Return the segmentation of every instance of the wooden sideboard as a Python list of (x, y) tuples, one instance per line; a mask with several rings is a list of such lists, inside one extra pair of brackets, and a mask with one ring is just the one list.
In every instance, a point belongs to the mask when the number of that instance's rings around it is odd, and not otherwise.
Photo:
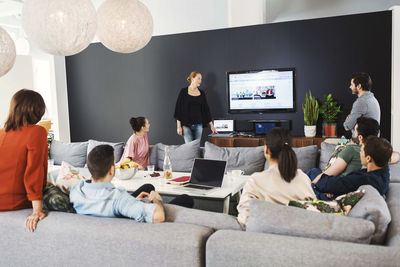
[[(260, 146), (264, 145), (264, 137), (208, 137), (208, 141), (218, 146), (223, 147), (251, 147)], [(327, 138), (317, 137), (292, 137), (292, 143), (293, 147), (302, 147), (312, 145), (317, 145), (320, 149), (321, 143)]]

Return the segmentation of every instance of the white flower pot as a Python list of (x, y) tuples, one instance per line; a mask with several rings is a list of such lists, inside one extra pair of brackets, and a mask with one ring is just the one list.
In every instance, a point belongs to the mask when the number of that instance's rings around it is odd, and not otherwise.
[(306, 137), (315, 137), (316, 133), (316, 125), (308, 126), (305, 125), (304, 128), (304, 132)]

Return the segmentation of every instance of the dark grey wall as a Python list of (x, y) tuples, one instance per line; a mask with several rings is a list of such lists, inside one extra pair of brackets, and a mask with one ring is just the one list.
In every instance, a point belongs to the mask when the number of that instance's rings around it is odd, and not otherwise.
[[(381, 105), (382, 116), (381, 123), (382, 136), (390, 138), (391, 109), (390, 105), (391, 89), (391, 11), (373, 13), (235, 28), (153, 37), (150, 43), (143, 49), (132, 54), (121, 54), (112, 52), (100, 44), (93, 44), (78, 55), (67, 57), (66, 61), (71, 137), (71, 141), (81, 141), (91, 139), (110, 141), (126, 141), (132, 131), (128, 122), (130, 117), (142, 115), (147, 117), (151, 124), (149, 136), (150, 143), (164, 142), (170, 144), (183, 143), (183, 139), (176, 134), (176, 124), (173, 118), (174, 106), (179, 90), (187, 85), (186, 78), (191, 70), (200, 70), (203, 75), (202, 87), (206, 92), (213, 117), (241, 119), (292, 119), (292, 135), (303, 135), (303, 115), (301, 107), (306, 91), (310, 91), (321, 100), (324, 94), (331, 93), (345, 109), (339, 117), (339, 126), (343, 123), (355, 99), (348, 88), (351, 74), (357, 71), (369, 72), (374, 82), (373, 91)], [(233, 114), (227, 114), (226, 85), (226, 72), (243, 70), (269, 68), (287, 68), (296, 67), (296, 113)]]

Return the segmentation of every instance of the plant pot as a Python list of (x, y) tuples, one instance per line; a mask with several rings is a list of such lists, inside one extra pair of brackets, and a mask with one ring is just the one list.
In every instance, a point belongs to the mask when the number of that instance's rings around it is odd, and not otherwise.
[(316, 125), (313, 125), (309, 126), (305, 125), (304, 128), (304, 132), (306, 137), (315, 137), (316, 133)]
[(323, 126), (323, 137), (336, 137), (336, 123), (325, 123), (324, 121)]

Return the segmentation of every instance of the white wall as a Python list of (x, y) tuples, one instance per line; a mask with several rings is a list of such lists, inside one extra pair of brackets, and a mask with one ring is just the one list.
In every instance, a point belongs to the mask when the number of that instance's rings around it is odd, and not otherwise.
[(3, 126), (8, 114), (10, 101), (14, 93), (23, 88), (32, 89), (33, 87), (32, 59), (31, 56), (23, 56), (19, 55), (16, 57), (16, 61), (12, 69), (5, 75), (0, 78), (0, 128), (3, 128)]
[(229, 27), (237, 27), (241, 26), (261, 24), (266, 23), (266, 0), (255, 0), (251, 1), (235, 0), (228, 0), (228, 11), (227, 9), (228, 14), (229, 24), (228, 22)]
[(400, 0), (267, 0), (266, 9), (267, 17), (266, 22), (277, 22), (308, 19), (354, 14), (381, 11), (387, 10), (394, 5), (400, 5)]
[(392, 16), (392, 78), (392, 84), (391, 107), (392, 110), (391, 115), (391, 140), (394, 150), (400, 151), (400, 6), (393, 7)]

